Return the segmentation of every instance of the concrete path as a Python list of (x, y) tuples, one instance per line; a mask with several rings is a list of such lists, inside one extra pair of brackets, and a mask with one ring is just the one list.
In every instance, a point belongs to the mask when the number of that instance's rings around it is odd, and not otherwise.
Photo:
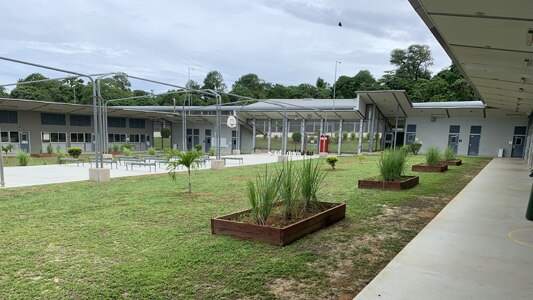
[(529, 178), (527, 165), (520, 159), (494, 159), (463, 191), (442, 210), (440, 214), (403, 249), (355, 299), (447, 299), (533, 299), (533, 222), (525, 220), (525, 212), (533, 179)]
[[(89, 164), (77, 166), (78, 165), (70, 163), (65, 165), (47, 165), (20, 167), (5, 167), (5, 180), (6, 184), (5, 188), (39, 185), (89, 180)], [(241, 164), (236, 160), (227, 160), (226, 167), (234, 167), (270, 163), (277, 162), (277, 156), (266, 154), (251, 154), (247, 155), (232, 155), (224, 157), (243, 157), (243, 163)], [(143, 167), (136, 166), (131, 170), (126, 170), (124, 165), (119, 165), (117, 170), (114, 166), (110, 172), (112, 178), (153, 174), (166, 173), (166, 166), (164, 163), (161, 167), (157, 166), (157, 171), (150, 172), (148, 167)], [(294, 160), (302, 159), (302, 156), (293, 156)], [(208, 161), (207, 166), (199, 168), (201, 169), (210, 168), (210, 164)]]

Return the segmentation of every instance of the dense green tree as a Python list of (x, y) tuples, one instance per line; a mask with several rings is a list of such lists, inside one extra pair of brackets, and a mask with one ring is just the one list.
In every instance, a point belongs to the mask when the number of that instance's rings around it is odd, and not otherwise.
[(336, 98), (342, 98), (349, 99), (355, 97), (355, 92), (361, 90), (373, 90), (378, 89), (378, 85), (376, 80), (371, 73), (367, 70), (360, 70), (356, 75), (352, 77), (346, 76), (340, 76), (336, 83)]
[(5, 88), (4, 87), (0, 87), (0, 97), (9, 97), (9, 94), (5, 92)]
[(263, 99), (267, 98), (268, 93), (267, 92), (270, 85), (263, 80), (259, 78), (256, 74), (251, 73), (242, 76), (233, 84), (232, 89), (232, 93), (239, 95), (253, 98), (258, 99)]
[(206, 76), (203, 82), (203, 89), (210, 89), (215, 90), (220, 92), (224, 92), (226, 89), (226, 85), (224, 82), (222, 74), (220, 72), (213, 70), (215, 71), (210, 71)]
[(396, 72), (396, 76), (404, 77), (416, 82), (420, 79), (430, 79), (431, 73), (428, 68), (434, 63), (431, 54), (431, 52), (428, 45), (421, 45), (415, 44), (410, 46), (406, 49), (394, 49), (391, 53), (390, 63), (397, 66)]
[[(18, 85), (12, 90), (10, 95), (12, 98), (36, 100), (62, 102), (71, 102), (72, 98), (72, 92), (66, 95), (67, 88), (63, 87), (63, 81), (47, 81), (45, 82), (27, 84), (22, 84)], [(33, 73), (23, 79), (19, 80), (19, 82), (42, 80), (48, 79), (48, 78), (39, 73)]]

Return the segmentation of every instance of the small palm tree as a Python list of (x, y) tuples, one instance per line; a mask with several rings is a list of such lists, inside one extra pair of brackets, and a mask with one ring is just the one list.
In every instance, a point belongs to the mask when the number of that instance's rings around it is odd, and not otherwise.
[[(191, 178), (191, 169), (198, 166), (199, 162), (198, 160), (202, 154), (200, 152), (194, 149), (190, 149), (192, 150), (182, 151), (170, 150), (169, 153), (168, 163), (167, 170), (172, 179), (176, 181), (176, 172), (179, 166), (183, 166), (187, 168), (188, 172), (189, 184), (188, 182), (189, 189), (189, 193), (192, 193)], [(173, 157), (177, 157), (179, 160), (172, 160)]]

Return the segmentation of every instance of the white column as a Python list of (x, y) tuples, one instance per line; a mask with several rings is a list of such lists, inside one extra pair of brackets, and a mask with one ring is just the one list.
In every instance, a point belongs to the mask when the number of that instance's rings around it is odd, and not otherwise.
[(267, 142), (268, 140), (267, 151), (270, 152), (271, 150), (271, 140), (272, 124), (272, 119), (269, 119), (268, 122), (268, 129)]
[(359, 125), (359, 129), (358, 144), (357, 153), (360, 154), (362, 153), (362, 147), (363, 133), (363, 129), (364, 121), (365, 120), (361, 119)]
[(342, 139), (343, 122), (343, 121), (341, 118), (339, 121), (339, 131), (338, 148), (338, 155), (342, 154), (341, 153)]
[(302, 152), (304, 151), (305, 135), (305, 119), (302, 119), (301, 124), (301, 130), (300, 128), (301, 136), (301, 147), (300, 151)]
[(255, 153), (256, 145), (256, 121), (255, 117), (252, 121), (252, 136), (253, 134), (252, 143), (252, 147), (253, 153)]

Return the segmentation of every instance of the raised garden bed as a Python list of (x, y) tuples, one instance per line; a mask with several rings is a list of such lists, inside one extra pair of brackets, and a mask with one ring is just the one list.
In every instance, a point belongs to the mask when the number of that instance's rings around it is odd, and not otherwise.
[(264, 242), (282, 246), (290, 243), (308, 234), (330, 225), (344, 218), (346, 209), (346, 204), (323, 202), (318, 203), (325, 208), (324, 210), (311, 216), (298, 221), (283, 227), (265, 226), (239, 221), (242, 217), (248, 215), (251, 210), (246, 210), (218, 217), (212, 218), (211, 223), (212, 234), (226, 235), (235, 236), (241, 238)]
[(407, 189), (411, 188), (415, 186), (419, 183), (419, 176), (402, 176), (402, 180), (392, 181), (373, 180), (369, 179), (363, 179), (358, 181), (358, 188), (363, 189), (377, 189), (396, 190), (400, 190)]
[(443, 172), (447, 170), (448, 170), (448, 164), (442, 164), (435, 166), (430, 166), (422, 164), (412, 165), (412, 171), (421, 172)]
[(30, 154), (31, 157), (38, 158), (54, 157), (57, 155), (54, 153), (33, 153), (35, 154)]
[(442, 164), (445, 164), (449, 166), (451, 165), (454, 166), (458, 166), (462, 165), (462, 160), (453, 160), (449, 161), (441, 161)]

